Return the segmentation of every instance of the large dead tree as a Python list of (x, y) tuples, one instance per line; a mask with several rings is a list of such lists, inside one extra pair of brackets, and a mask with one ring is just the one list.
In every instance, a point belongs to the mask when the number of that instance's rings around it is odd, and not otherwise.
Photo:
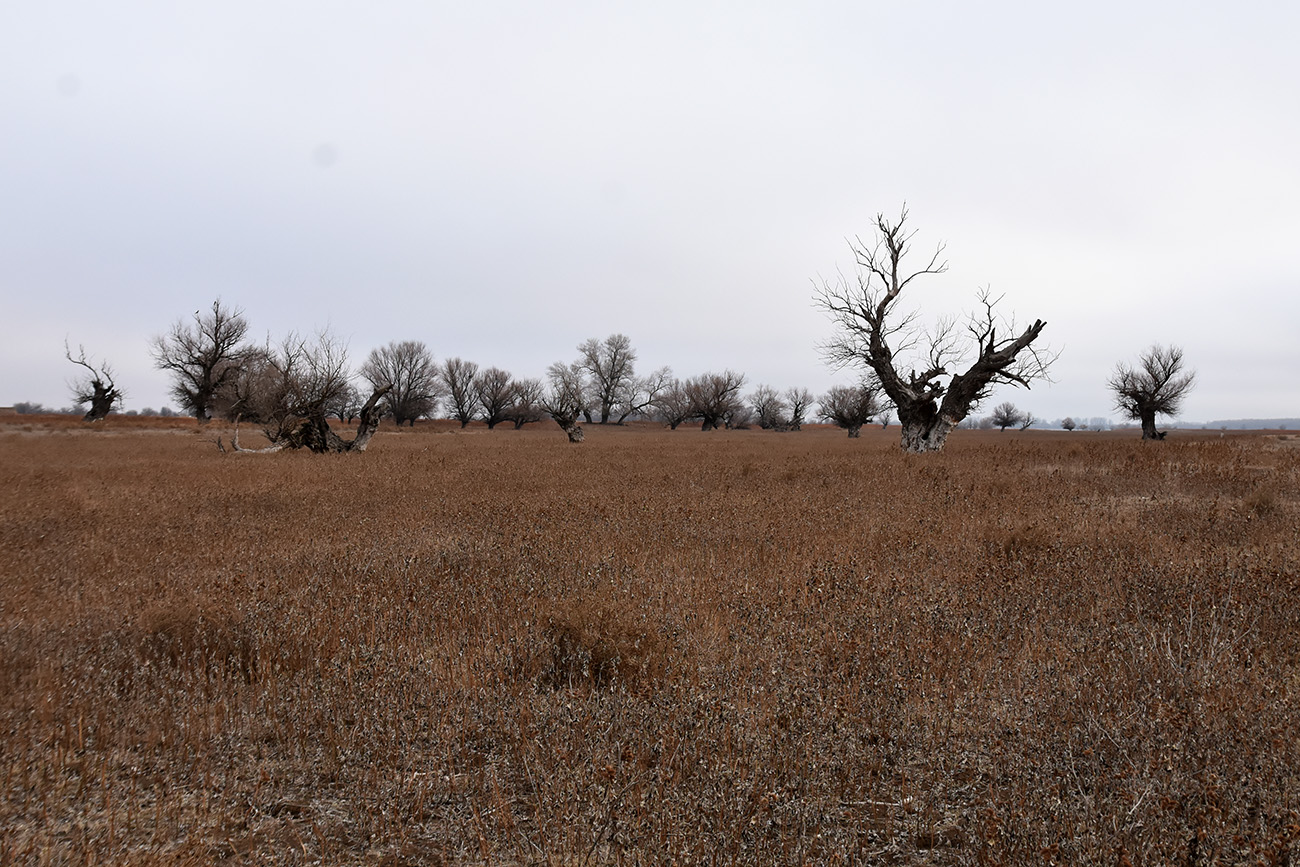
[(359, 412), (357, 432), (351, 440), (345, 440), (329, 426), (324, 406), (299, 419), (269, 446), (257, 449), (248, 449), (240, 447), (237, 419), (232, 439), (233, 451), (247, 453), (271, 453), (289, 449), (306, 448), (315, 453), (329, 453), (364, 452), (373, 436), (385, 412), (382, 400), (391, 388), (386, 385), (374, 390)]
[(89, 371), (69, 383), (74, 404), (89, 406), (82, 420), (89, 422), (98, 422), (105, 418), (123, 400), (123, 393), (114, 382), (111, 367), (107, 362), (97, 366), (87, 359), (84, 347), (79, 347), (79, 354), (77, 358), (72, 357), (67, 343), (65, 340), (65, 358), (74, 364), (84, 368)]
[[(969, 317), (964, 340), (954, 321), (943, 321), (935, 330), (925, 333), (916, 325), (916, 316), (897, 309), (902, 295), (918, 277), (943, 273), (948, 266), (941, 259), (944, 248), (941, 244), (929, 260), (914, 270), (906, 263), (913, 234), (906, 229), (908, 213), (905, 207), (896, 221), (879, 214), (875, 222), (875, 241), (868, 244), (859, 239), (850, 243), (858, 268), (855, 280), (823, 281), (817, 293), (817, 303), (829, 313), (839, 332), (823, 347), (828, 360), (837, 366), (856, 365), (868, 368), (896, 409), (902, 430), (902, 448), (913, 453), (941, 450), (949, 433), (1000, 383), (1027, 386), (1046, 377), (1053, 356), (1032, 346), (1046, 325), (1040, 319), (1022, 330), (996, 313), (998, 301), (987, 290), (980, 293), (980, 310)], [(950, 369), (974, 355), (964, 372), (953, 374)]]
[(214, 406), (221, 398), (222, 393), (240, 373), (249, 351), (243, 344), (249, 326), (239, 309), (227, 306), (218, 298), (207, 313), (195, 310), (192, 326), (178, 320), (166, 334), (155, 337), (150, 346), (156, 367), (170, 373), (173, 378), (172, 394), (182, 407), (202, 423), (209, 421)]
[[(278, 346), (268, 346), (247, 357), (240, 377), (235, 384), (241, 396), (229, 409), (235, 420), (234, 447), (236, 451), (270, 452), (304, 448), (317, 452), (364, 452), (387, 408), (380, 402), (393, 390), (390, 383), (378, 384), (360, 411), (358, 429), (353, 439), (345, 440), (330, 427), (327, 418), (350, 387), (346, 343), (325, 330), (311, 341), (290, 333)], [(239, 445), (238, 434), (240, 418), (247, 418), (260, 424), (271, 445), (260, 449), (244, 449)]]
[(1176, 346), (1163, 347), (1157, 344), (1142, 355), (1136, 368), (1123, 363), (1118, 364), (1108, 383), (1116, 398), (1116, 408), (1129, 418), (1140, 421), (1143, 439), (1163, 439), (1166, 433), (1156, 430), (1156, 415), (1176, 416), (1181, 410), (1183, 400), (1195, 385), (1195, 373), (1185, 369), (1183, 349)]

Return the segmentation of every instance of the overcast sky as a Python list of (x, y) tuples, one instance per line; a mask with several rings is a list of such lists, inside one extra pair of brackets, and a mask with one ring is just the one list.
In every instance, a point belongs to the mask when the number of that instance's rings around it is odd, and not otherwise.
[(985, 286), (1021, 321), (1047, 320), (1043, 339), (1060, 352), (1052, 384), (997, 393), (1042, 417), (1115, 415), (1104, 383), (1112, 367), (1156, 342), (1181, 344), (1200, 379), (1183, 415), (1189, 419), (1300, 416), (1300, 50), (1300, 5), (1290, 2), (982, 2), (338, 3), (0, 2), (0, 401), (68, 405), (63, 339), (113, 363), (132, 409), (173, 403), (148, 354), (148, 339), (219, 297), (243, 309), (258, 337), (328, 327), (348, 338), (354, 363), (388, 340), (423, 339), (435, 352), (538, 377), (553, 360), (573, 360), (579, 341), (620, 331), (632, 337), (642, 371), (668, 364), (681, 376), (732, 367), (756, 383), (824, 389), (855, 374), (827, 369), (817, 348), (832, 326), (812, 302), (814, 284), (853, 269), (846, 238), (869, 232), (873, 215), (909, 206), (918, 256), (944, 241), (950, 271), (915, 285), (914, 302), (930, 319), (969, 311)]

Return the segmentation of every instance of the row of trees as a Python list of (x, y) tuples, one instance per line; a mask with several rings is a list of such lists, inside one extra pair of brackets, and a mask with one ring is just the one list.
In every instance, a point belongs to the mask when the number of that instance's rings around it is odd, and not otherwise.
[[(798, 431), (817, 402), (806, 388), (778, 390), (762, 384), (750, 395), (741, 395), (747, 377), (732, 369), (679, 380), (667, 366), (640, 377), (635, 369), (637, 354), (626, 334), (582, 342), (575, 361), (552, 363), (544, 378), (517, 378), (499, 367), (483, 367), (455, 356), (438, 363), (427, 346), (419, 341), (393, 342), (372, 351), (356, 373), (371, 390), (366, 401), (350, 375), (345, 344), (326, 331), (307, 339), (293, 333), (276, 345), (253, 345), (244, 340), (250, 328), (242, 312), (217, 300), (208, 311), (197, 311), (190, 322), (179, 321), (151, 344), (155, 364), (172, 375), (172, 397), (201, 422), (217, 416), (259, 424), (274, 447), (325, 447), (324, 419), (332, 415), (350, 422), (372, 405), (401, 425), (442, 412), (463, 426), (481, 419), (490, 429), (507, 422), (516, 428), (551, 417), (577, 442), (583, 438), (581, 423), (620, 424), (633, 417), (657, 418), (674, 430), (686, 421), (698, 420), (704, 430), (757, 425), (769, 429)], [(879, 387), (868, 384), (853, 388), (838, 387), (820, 399), (822, 417), (849, 430), (851, 436), (883, 411)], [(304, 427), (312, 428), (318, 435), (303, 439)]]
[[(858, 386), (834, 388), (815, 402), (808, 389), (777, 390), (763, 384), (743, 398), (744, 375), (731, 370), (678, 380), (667, 366), (641, 377), (636, 371), (637, 354), (625, 334), (580, 343), (576, 361), (552, 363), (544, 379), (516, 378), (504, 370), (450, 357), (439, 364), (421, 341), (394, 342), (371, 352), (357, 372), (371, 390), (365, 399), (348, 364), (345, 342), (325, 331), (308, 338), (292, 333), (277, 344), (253, 345), (243, 313), (218, 301), (154, 339), (150, 347), (156, 366), (172, 376), (172, 394), (183, 408), (204, 422), (216, 415), (259, 423), (274, 447), (306, 446), (321, 450), (363, 449), (381, 415), (391, 415), (399, 425), (436, 414), (440, 406), (463, 425), (480, 418), (491, 428), (505, 422), (520, 427), (550, 416), (576, 441), (582, 437), (580, 422), (609, 424), (652, 415), (674, 428), (693, 418), (706, 430), (755, 424), (767, 429), (799, 430), (816, 402), (821, 416), (857, 435), (862, 425), (897, 412), (904, 450), (923, 452), (941, 449), (950, 433), (1002, 383), (1026, 387), (1047, 378), (1055, 354), (1036, 345), (1046, 323), (1039, 319), (1023, 329), (997, 312), (1001, 299), (982, 291), (978, 310), (962, 325), (947, 319), (931, 330), (918, 327), (915, 313), (899, 312), (902, 295), (918, 278), (946, 271), (942, 245), (918, 267), (907, 265), (912, 237), (905, 207), (896, 221), (877, 215), (873, 243), (857, 240), (850, 245), (858, 267), (856, 279), (822, 283), (816, 298), (837, 329), (823, 349), (830, 364), (860, 367), (864, 378)], [(1144, 438), (1163, 438), (1154, 425), (1157, 414), (1175, 415), (1194, 381), (1179, 348), (1156, 345), (1134, 366), (1119, 364), (1109, 382), (1120, 411), (1141, 422)], [(76, 401), (90, 406), (86, 419), (102, 419), (122, 398), (109, 369), (65, 348), (67, 358), (86, 372), (73, 386)], [(996, 427), (1029, 426), (1039, 421), (1004, 402), (990, 416)], [(355, 440), (346, 444), (329, 429), (326, 417), (362, 420)]]

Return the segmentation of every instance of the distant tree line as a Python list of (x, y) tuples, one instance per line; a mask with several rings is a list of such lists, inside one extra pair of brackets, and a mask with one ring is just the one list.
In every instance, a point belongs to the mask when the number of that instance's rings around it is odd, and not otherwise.
[[(917, 278), (946, 272), (942, 245), (918, 266), (907, 262), (912, 238), (905, 207), (897, 219), (876, 216), (874, 242), (851, 241), (858, 279), (822, 283), (815, 298), (836, 325), (836, 335), (822, 347), (830, 364), (860, 367), (864, 377), (854, 386), (836, 386), (816, 400), (806, 388), (778, 389), (764, 383), (744, 395), (745, 374), (730, 369), (680, 379), (666, 365), (641, 376), (630, 337), (617, 333), (581, 342), (573, 362), (555, 361), (542, 377), (529, 378), (453, 356), (440, 361), (418, 340), (395, 341), (371, 351), (356, 371), (350, 367), (346, 343), (327, 330), (308, 336), (290, 333), (278, 342), (252, 343), (243, 312), (218, 300), (154, 338), (149, 346), (155, 365), (171, 376), (171, 394), (182, 410), (202, 422), (218, 417), (259, 425), (275, 449), (305, 447), (323, 451), (362, 450), (382, 417), (392, 418), (398, 426), (443, 414), (465, 426), (475, 421), (519, 428), (551, 417), (575, 442), (582, 440), (582, 424), (622, 424), (631, 419), (656, 419), (673, 429), (694, 420), (705, 430), (758, 426), (766, 430), (799, 431), (811, 416), (837, 425), (856, 438), (864, 425), (877, 421), (887, 428), (896, 413), (905, 451), (938, 451), (956, 427), (1031, 428), (1042, 420), (1006, 401), (982, 419), (971, 416), (999, 383), (1027, 387), (1046, 378), (1056, 354), (1036, 346), (1044, 321), (1020, 327), (997, 311), (1000, 300), (985, 289), (963, 330), (957, 320), (942, 320), (936, 330), (922, 331), (915, 324), (915, 313), (898, 312), (899, 297)], [(1144, 439), (1164, 438), (1154, 425), (1158, 415), (1175, 415), (1195, 381), (1179, 347), (1154, 345), (1132, 366), (1120, 363), (1107, 383), (1122, 414), (1140, 423)], [(123, 401), (109, 365), (93, 362), (82, 349), (75, 359), (65, 343), (66, 358), (84, 372), (70, 387), (88, 422), (102, 419)], [(330, 417), (360, 424), (355, 439), (344, 442), (327, 424)], [(1066, 418), (1059, 423), (1066, 431), (1085, 426)], [(899, 352), (913, 357), (908, 368)]]
[(353, 375), (349, 367), (346, 345), (328, 330), (308, 337), (293, 333), (276, 343), (255, 344), (248, 341), (249, 325), (242, 311), (217, 299), (209, 309), (177, 322), (150, 344), (156, 366), (171, 374), (171, 394), (184, 411), (202, 422), (215, 418), (257, 425), (274, 447), (312, 447), (312, 440), (303, 436), (304, 425), (321, 431), (326, 418), (355, 422), (369, 401), (400, 427), (424, 418), (447, 417), (465, 426), (482, 421), (490, 430), (507, 423), (516, 429), (551, 418), (576, 442), (583, 438), (582, 424), (621, 425), (632, 419), (656, 420), (675, 430), (685, 422), (698, 422), (702, 430), (760, 428), (779, 431), (799, 431), (812, 417), (838, 424), (855, 437), (862, 426), (887, 413), (879, 386), (868, 381), (853, 387), (836, 387), (816, 401), (808, 388), (777, 389), (765, 384), (744, 395), (745, 374), (731, 369), (679, 379), (667, 365), (642, 376), (637, 369), (638, 355), (629, 337), (619, 333), (579, 343), (575, 360), (554, 362), (542, 377), (519, 377), (499, 367), (486, 367), (456, 356), (438, 361), (427, 344), (416, 340), (395, 341), (371, 351)]

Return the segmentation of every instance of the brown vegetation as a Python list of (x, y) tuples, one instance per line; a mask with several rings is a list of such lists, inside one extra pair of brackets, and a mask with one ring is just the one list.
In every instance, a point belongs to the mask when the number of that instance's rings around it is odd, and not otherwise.
[(225, 455), (189, 423), (112, 417), (97, 427), (44, 416), (0, 425), (0, 864), (367, 863), (371, 864), (964, 863), (1292, 863), (1300, 848), (1300, 617), (1296, 602), (1300, 451), (1282, 437), (1174, 435), (1157, 449), (1124, 435), (957, 431), (941, 454), (901, 455), (891, 431), (718, 432), (710, 436), (637, 427), (592, 429), (582, 449), (568, 448), (556, 427), (514, 431), (444, 423), (380, 429), (366, 455)]

